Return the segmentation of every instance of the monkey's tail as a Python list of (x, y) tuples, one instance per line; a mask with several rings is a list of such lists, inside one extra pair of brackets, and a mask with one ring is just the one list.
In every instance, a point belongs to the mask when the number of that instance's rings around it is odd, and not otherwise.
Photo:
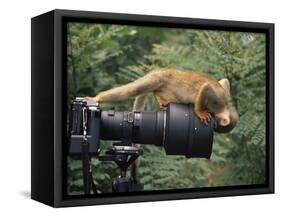
[[(145, 104), (146, 95), (140, 95), (135, 98), (135, 99), (133, 107), (133, 112), (139, 112), (144, 110)], [(139, 172), (139, 168), (140, 160), (138, 157), (133, 163), (131, 169), (131, 175), (133, 179), (134, 183), (140, 183)], [(134, 147), (136, 147), (140, 148), (140, 144), (133, 144)]]

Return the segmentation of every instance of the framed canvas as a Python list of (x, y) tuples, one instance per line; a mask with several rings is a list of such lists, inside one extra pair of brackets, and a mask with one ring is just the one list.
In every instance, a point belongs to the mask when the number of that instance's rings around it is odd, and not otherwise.
[(55, 207), (134, 202), (272, 193), (274, 192), (274, 24), (140, 15), (62, 10), (54, 10), (45, 14), (32, 18), (32, 88), (32, 133), (31, 198)]

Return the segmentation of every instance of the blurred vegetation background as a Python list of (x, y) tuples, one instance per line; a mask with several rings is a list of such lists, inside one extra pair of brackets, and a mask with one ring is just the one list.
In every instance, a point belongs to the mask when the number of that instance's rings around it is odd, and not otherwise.
[[(265, 35), (260, 33), (233, 32), (151, 27), (143, 27), (100, 24), (78, 23), (68, 23), (67, 45), (68, 103), (77, 96), (94, 96), (101, 91), (130, 82), (144, 75), (154, 68), (167, 67), (203, 72), (219, 79), (227, 77), (230, 81), (233, 100), (240, 117), (237, 127), (229, 134), (215, 134), (211, 159), (188, 159), (176, 156), (166, 156), (162, 148), (150, 145), (143, 146), (144, 153), (141, 157), (140, 174), (141, 181), (144, 185), (145, 190), (151, 190), (221, 186), (260, 184), (265, 183), (265, 73)], [(119, 174), (115, 163), (102, 163), (94, 159), (92, 160), (95, 183), (100, 193), (106, 193), (111, 192), (111, 180)], [(82, 194), (82, 168), (81, 161), (68, 158), (68, 181), (67, 186), (69, 194)], [(119, 111), (132, 109), (133, 99), (118, 103), (102, 103), (103, 110), (113, 107)], [(160, 108), (151, 95), (146, 102), (146, 110), (156, 111)], [(101, 144), (101, 149), (104, 150), (112, 143), (104, 140)]]

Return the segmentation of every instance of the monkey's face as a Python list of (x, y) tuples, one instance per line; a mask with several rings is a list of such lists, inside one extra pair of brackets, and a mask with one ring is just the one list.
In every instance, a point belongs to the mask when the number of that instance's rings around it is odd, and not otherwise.
[(215, 91), (210, 91), (209, 94), (207, 105), (208, 110), (216, 117), (216, 124), (219, 126), (225, 127), (229, 125), (231, 122), (229, 101), (230, 97), (230, 87), (228, 79), (223, 79), (221, 80), (220, 80), (218, 85), (215, 89)]
[(230, 113), (228, 109), (224, 109), (222, 112), (215, 114), (215, 116), (217, 119), (217, 124), (224, 127), (225, 126), (229, 125), (230, 123)]
[(217, 120), (217, 124), (221, 126), (228, 126), (226, 125), (230, 124), (230, 113), (228, 107), (227, 97), (225, 94), (221, 94), (221, 95), (209, 99), (207, 103), (207, 107), (209, 112), (213, 114), (216, 118)]
[(215, 132), (220, 133), (225, 133), (229, 132), (236, 126), (238, 119), (238, 114), (235, 108), (234, 108), (230, 103), (228, 107), (229, 116), (229, 120), (230, 120), (228, 125), (224, 126), (221, 123), (220, 125), (221, 120), (219, 119), (217, 119), (215, 128)]
[(211, 98), (211, 99), (208, 105), (210, 111), (216, 118), (216, 126), (215, 131), (221, 133), (223, 133), (231, 131), (236, 125), (238, 119), (238, 115), (236, 111), (236, 110), (231, 103), (230, 83), (229, 83), (228, 79), (223, 79), (219, 81), (220, 87), (216, 93), (215, 97)]

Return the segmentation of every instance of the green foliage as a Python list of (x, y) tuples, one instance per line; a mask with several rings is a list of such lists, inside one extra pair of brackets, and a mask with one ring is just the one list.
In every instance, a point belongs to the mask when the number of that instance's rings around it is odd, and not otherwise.
[[(185, 29), (173, 29), (95, 24), (86, 24), (70, 23), (68, 27), (68, 87), (69, 99), (78, 96), (94, 95), (100, 91), (124, 84), (134, 80), (144, 75), (151, 70), (160, 67), (165, 67), (204, 72), (218, 79), (226, 77), (230, 80), (233, 99), (233, 103), (237, 109), (240, 117), (237, 126), (230, 134), (216, 134), (214, 138), (213, 152), (210, 160), (204, 159), (189, 159), (177, 156), (166, 156), (163, 148), (149, 145), (143, 146), (144, 154), (141, 158), (140, 173), (141, 182), (145, 185), (145, 190), (151, 190), (175, 188), (185, 188), (256, 184), (260, 184), (265, 182), (265, 45), (265, 35), (256, 33), (213, 31)], [(102, 163), (93, 159), (94, 176), (99, 192), (110, 192), (112, 178), (118, 174), (117, 167), (112, 163)], [(70, 194), (80, 194), (82, 181), (81, 162), (69, 159), (68, 164), (68, 189)], [(132, 99), (125, 102), (115, 103), (107, 103), (102, 105), (104, 109), (114, 106), (118, 110), (132, 110)], [(147, 99), (146, 110), (158, 110), (159, 108), (152, 96)], [(102, 150), (111, 144), (109, 142), (102, 142)]]

